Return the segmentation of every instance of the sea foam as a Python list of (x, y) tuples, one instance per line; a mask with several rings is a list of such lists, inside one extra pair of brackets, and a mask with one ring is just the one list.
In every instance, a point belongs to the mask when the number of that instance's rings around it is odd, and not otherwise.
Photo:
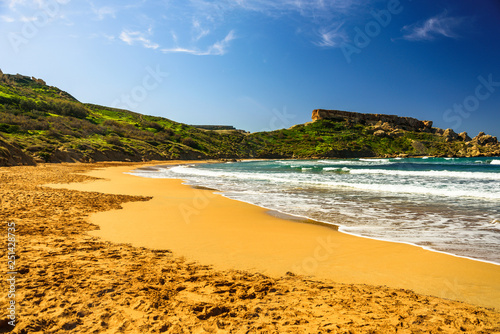
[(219, 190), (224, 196), (288, 214), (304, 217), (339, 226), (341, 231), (367, 237), (415, 244), (431, 249), (493, 262), (500, 263), (500, 180), (499, 159), (483, 158), (459, 158), (447, 159), (429, 157), (425, 159), (408, 158), (394, 159), (368, 159), (249, 161), (243, 163), (188, 165), (161, 168), (153, 171), (135, 171), (134, 175), (183, 179), (189, 184), (202, 186)]

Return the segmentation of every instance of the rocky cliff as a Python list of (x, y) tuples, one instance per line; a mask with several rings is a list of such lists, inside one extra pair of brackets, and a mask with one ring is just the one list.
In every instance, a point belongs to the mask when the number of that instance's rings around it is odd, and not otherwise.
[(323, 119), (332, 120), (346, 120), (365, 125), (375, 125), (380, 122), (383, 123), (387, 123), (391, 127), (408, 131), (431, 132), (433, 123), (432, 121), (421, 121), (417, 119), (409, 117), (402, 117), (394, 115), (360, 113), (336, 110), (315, 109), (312, 114), (312, 120), (314, 121)]
[[(451, 129), (443, 129), (432, 127), (433, 121), (422, 121), (414, 118), (380, 114), (369, 114), (336, 110), (331, 110), (317, 109), (312, 112), (312, 121), (325, 120), (340, 121), (368, 126), (372, 134), (376, 137), (396, 139), (402, 137), (407, 132), (425, 133), (434, 138), (447, 144), (452, 150), (447, 149), (441, 150), (446, 153), (433, 154), (447, 156), (473, 157), (482, 156), (500, 156), (500, 144), (496, 137), (480, 132), (476, 137), (472, 138), (465, 132), (458, 134)], [(416, 152), (421, 155), (429, 154), (428, 141), (421, 141), (413, 140), (412, 145)]]

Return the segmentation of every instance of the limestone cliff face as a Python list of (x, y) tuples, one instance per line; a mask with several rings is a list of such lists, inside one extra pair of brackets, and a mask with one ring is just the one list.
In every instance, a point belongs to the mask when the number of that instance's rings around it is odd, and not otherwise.
[(397, 128), (408, 131), (416, 131), (431, 132), (433, 121), (421, 121), (417, 119), (409, 117), (402, 117), (394, 115), (374, 114), (369, 114), (336, 110), (315, 109), (312, 114), (312, 120), (315, 121), (323, 119), (332, 120), (347, 120), (368, 125), (376, 125), (378, 122), (387, 123), (394, 128)]
[[(396, 138), (404, 135), (404, 131), (425, 132), (444, 139), (444, 142), (450, 145), (448, 149), (441, 149), (440, 155), (447, 156), (475, 157), (484, 156), (500, 156), (500, 144), (496, 137), (480, 132), (476, 137), (472, 138), (465, 132), (458, 134), (451, 129), (432, 128), (433, 122), (429, 121), (421, 121), (417, 119), (409, 117), (401, 117), (393, 115), (373, 114), (368, 114), (335, 110), (330, 110), (318, 109), (313, 111), (312, 116), (312, 121), (324, 120), (345, 121), (362, 124), (370, 127), (372, 133), (375, 137), (390, 138)], [(425, 143), (414, 140), (412, 146), (418, 154), (428, 154), (429, 150)]]
[(498, 144), (498, 141), (497, 137), (485, 134), (484, 132), (480, 132), (477, 136), (472, 139), (473, 142), (480, 145), (491, 145)]

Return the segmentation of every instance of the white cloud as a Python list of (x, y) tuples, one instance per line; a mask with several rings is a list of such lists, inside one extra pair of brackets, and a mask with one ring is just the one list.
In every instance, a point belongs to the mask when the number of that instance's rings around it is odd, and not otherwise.
[(411, 41), (428, 41), (433, 40), (439, 37), (457, 38), (459, 37), (455, 30), (461, 25), (464, 20), (463, 18), (452, 17), (448, 17), (446, 11), (438, 15), (430, 18), (423, 22), (417, 23), (403, 27), (403, 31), (408, 31), (402, 38)]
[[(87, 0), (90, 6), (92, 12), (98, 21), (104, 20), (109, 17), (109, 18), (116, 19), (119, 12), (128, 11), (136, 11), (142, 7), (147, 0), (133, 1), (123, 1), (115, 3), (112, 6), (108, 5), (99, 7), (99, 5), (95, 5), (93, 1)], [(55, 1), (60, 2), (64, 1), (68, 2), (72, 0), (35, 0), (38, 1)]]
[[(222, 0), (218, 1), (200, 0), (189, 0), (190, 6), (196, 18), (196, 22), (201, 26), (203, 22), (207, 24), (216, 24), (225, 20), (228, 15), (240, 12), (252, 12), (275, 18), (298, 15), (304, 18), (299, 25), (294, 32), (308, 36), (313, 44), (320, 47), (337, 47), (347, 39), (347, 35), (342, 26), (343, 22), (347, 22), (352, 19), (357, 17), (361, 14), (360, 8), (374, 1), (375, 0)], [(193, 37), (193, 40), (199, 39), (198, 37), (203, 35)]]
[(178, 38), (177, 34), (173, 31), (171, 31), (171, 35), (174, 42), (177, 44), (178, 40)]
[(23, 5), (25, 2), (25, 0), (9, 0), (5, 2), (9, 5), (7, 6), (12, 9), (16, 7), (18, 4)]
[(138, 31), (133, 31), (123, 30), (120, 35), (119, 38), (124, 42), (130, 45), (133, 45), (137, 43), (141, 45), (146, 48), (155, 49), (159, 48), (159, 45), (151, 41), (147, 38), (146, 38), (144, 34)]
[(210, 34), (210, 30), (208, 29), (202, 28), (201, 24), (198, 20), (194, 19), (193, 22), (194, 39), (196, 42), (209, 34)]
[(62, 13), (62, 5), (66, 4), (70, 0), (9, 0), (4, 2), (9, 8), (8, 15), (0, 16), (1, 21), (9, 23), (17, 22), (24, 23), (37, 22), (43, 25), (55, 20), (68, 20)]
[(231, 30), (224, 39), (216, 42), (204, 50), (202, 50), (195, 48), (183, 48), (181, 47), (167, 48), (160, 50), (165, 53), (185, 53), (189, 54), (202, 56), (213, 55), (223, 55), (227, 53), (227, 49), (229, 46), (230, 42), (236, 38), (235, 34), (233, 30)]
[(37, 21), (37, 17), (36, 16), (30, 17), (22, 16), (20, 19), (20, 21), (26, 23), (30, 22), (34, 22)]
[[(348, 39), (342, 22), (348, 22), (347, 14), (357, 13), (359, 6), (376, 0), (216, 0), (188, 0), (184, 2), (174, 4), (168, 0), (163, 5), (168, 11), (162, 11), (161, 19), (150, 19), (150, 15), (136, 15), (140, 20), (140, 26), (149, 21), (150, 26), (156, 27), (157, 34), (152, 39), (153, 33), (144, 29), (133, 28), (128, 30), (123, 30), (116, 38), (128, 44), (153, 49), (158, 49), (165, 53), (182, 53), (196, 55), (225, 55), (236, 37), (233, 29), (225, 37), (215, 34), (223, 29), (231, 29), (235, 19), (259, 16), (265, 16), (277, 19), (283, 17), (295, 17), (300, 16), (306, 19), (296, 20), (301, 23), (292, 28), (292, 32), (307, 36), (315, 46), (326, 48), (337, 47)], [(121, 11), (125, 9), (124, 5), (116, 5), (100, 7), (95, 0), (87, 0), (96, 18), (100, 20), (116, 18)], [(169, 40), (171, 44), (164, 45), (165, 37)], [(9, 0), (13, 1), (38, 1), (36, 0)], [(151, 40), (156, 39), (159, 45)]]
[(54, 1), (59, 5), (63, 5), (69, 2), (70, 0), (6, 0), (5, 2), (10, 9), (14, 9), (19, 6), (31, 7), (32, 9), (32, 5), (36, 5), (40, 8), (45, 7), (52, 3), (52, 5)]
[(16, 21), (15, 19), (9, 16), (2, 16), (0, 17), (2, 21), (7, 23), (11, 23)]
[(345, 31), (341, 29), (343, 25), (343, 22), (332, 28), (321, 28), (319, 31), (320, 41), (313, 43), (321, 47), (328, 48), (339, 47), (342, 43), (347, 41), (348, 37)]
[(207, 53), (211, 55), (224, 55), (226, 52), (227, 47), (228, 47), (230, 42), (236, 38), (235, 35), (234, 31), (232, 29), (224, 39), (215, 43), (211, 46), (208, 48)]
[(189, 49), (178, 47), (174, 47), (176, 48), (164, 49), (160, 50), (164, 53), (185, 53), (189, 54), (200, 55), (200, 51), (199, 50)]
[[(345, 12), (354, 7), (362, 3), (360, 0), (236, 0), (236, 6), (242, 9), (267, 13), (273, 15), (280, 15), (289, 12), (296, 12), (303, 16), (316, 17), (327, 15), (335, 15), (339, 13)], [(229, 2), (234, 7), (234, 1)], [(364, 3), (366, 6), (366, 1)]]
[(116, 18), (116, 15), (117, 9), (108, 6), (97, 8), (92, 4), (92, 10), (95, 15), (96, 15), (98, 20), (103, 20), (108, 16), (112, 18)]

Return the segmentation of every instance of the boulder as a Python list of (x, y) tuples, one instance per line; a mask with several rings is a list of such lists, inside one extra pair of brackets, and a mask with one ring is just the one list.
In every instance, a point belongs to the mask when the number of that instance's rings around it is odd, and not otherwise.
[(446, 142), (454, 141), (458, 139), (459, 138), (458, 134), (455, 133), (452, 129), (448, 128), (449, 129), (446, 129), (442, 135), (445, 139)]
[(384, 131), (390, 132), (395, 130), (388, 122), (384, 122), (381, 127)]
[(424, 130), (427, 130), (429, 132), (431, 131), (433, 123), (432, 121), (422, 121), (424, 125)]
[(459, 134), (458, 133), (458, 137), (462, 139), (463, 141), (468, 142), (472, 140), (468, 135), (467, 132), (463, 132)]
[(444, 130), (440, 128), (432, 128), (432, 131), (434, 134), (442, 136), (444, 132)]
[(478, 147), (474, 145), (474, 146), (470, 148), (469, 147), (467, 152), (468, 156), (472, 157), (476, 157), (481, 156), (481, 153)]
[(473, 142), (479, 145), (483, 146), (489, 144), (497, 144), (498, 142), (497, 137), (491, 136), (492, 135), (487, 135), (483, 132), (480, 132), (477, 136), (472, 139)]

